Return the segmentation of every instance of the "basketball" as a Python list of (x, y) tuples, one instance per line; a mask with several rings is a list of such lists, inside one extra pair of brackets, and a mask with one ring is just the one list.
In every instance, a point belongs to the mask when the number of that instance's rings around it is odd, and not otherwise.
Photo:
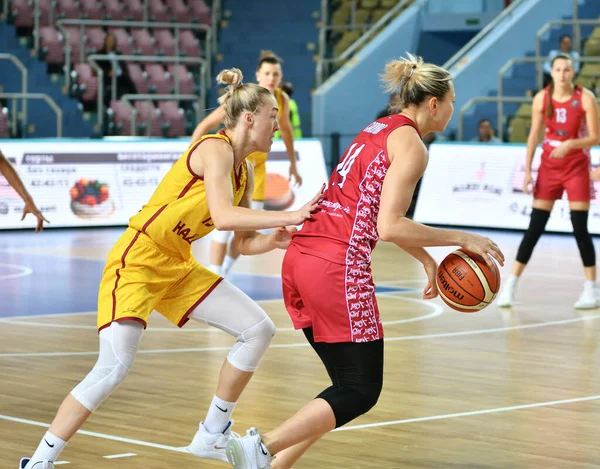
[(451, 308), (460, 312), (471, 313), (479, 311), (486, 307), (495, 299), (500, 287), (500, 275), (499, 270), (495, 262), (491, 268), (481, 256), (469, 252), (462, 249), (458, 249), (449, 254), (440, 264), (437, 271), (437, 285), (441, 299)]

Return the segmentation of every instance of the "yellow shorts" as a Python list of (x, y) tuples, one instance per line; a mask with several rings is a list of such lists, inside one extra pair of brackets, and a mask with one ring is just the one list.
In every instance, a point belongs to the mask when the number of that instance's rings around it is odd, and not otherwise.
[(114, 321), (133, 320), (141, 322), (146, 327), (148, 319), (153, 310), (157, 311), (177, 326), (182, 327), (187, 321), (189, 315), (220, 282), (222, 278), (202, 266), (192, 258), (186, 261), (161, 249), (146, 235), (131, 228), (127, 228), (126, 232), (121, 236), (109, 254), (100, 285), (98, 299), (98, 313), (97, 324), (99, 331)]
[(266, 180), (266, 169), (267, 153), (255, 152), (248, 156), (248, 159), (252, 164), (254, 168), (254, 190), (252, 200), (261, 202), (265, 200)]

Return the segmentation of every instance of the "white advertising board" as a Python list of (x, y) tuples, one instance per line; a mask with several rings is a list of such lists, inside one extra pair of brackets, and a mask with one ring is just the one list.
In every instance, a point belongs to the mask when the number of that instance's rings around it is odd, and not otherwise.
[[(51, 223), (48, 227), (103, 226), (126, 225), (130, 217), (139, 211), (148, 200), (163, 177), (190, 144), (187, 140), (125, 140), (121, 141), (67, 140), (15, 140), (0, 142), (0, 149), (14, 166), (37, 205)], [(295, 141), (299, 172), (305, 181), (301, 187), (295, 187), (288, 182), (289, 170), (289, 161), (282, 141), (275, 141), (267, 163), (267, 193), (265, 203), (267, 209), (296, 209), (314, 196), (328, 179), (321, 144), (316, 140), (307, 139)], [(0, 229), (27, 228), (35, 226), (35, 222), (31, 214), (22, 223), (21, 218), (24, 203), (16, 192), (10, 187), (5, 179), (0, 176)]]
[[(525, 169), (525, 145), (504, 144), (500, 145), (439, 143), (431, 146), (429, 164), (423, 177), (414, 216), (415, 221), (429, 224), (517, 229), (527, 229), (533, 197), (522, 192)], [(572, 232), (567, 196), (565, 192), (562, 199), (556, 202), (547, 226), (547, 231), (562, 232)], [(593, 200), (590, 208), (589, 229), (591, 233), (600, 234), (600, 200)], [(538, 148), (533, 161), (532, 174), (535, 181), (541, 158), (541, 148)], [(592, 148), (591, 164), (596, 167), (600, 161), (600, 148)], [(600, 183), (595, 182), (596, 196), (600, 198)]]

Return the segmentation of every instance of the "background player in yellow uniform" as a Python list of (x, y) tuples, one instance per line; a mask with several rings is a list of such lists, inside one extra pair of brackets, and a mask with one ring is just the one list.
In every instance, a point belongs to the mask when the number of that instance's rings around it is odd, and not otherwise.
[[(206, 417), (188, 448), (195, 456), (226, 461), (224, 448), (231, 436), (231, 412), (275, 334), (275, 326), (264, 311), (240, 290), (196, 262), (191, 251), (192, 242), (208, 234), (215, 227), (225, 230), (235, 230), (235, 242), (243, 254), (259, 254), (278, 248), (287, 248), (292, 230), (282, 227), (303, 223), (316, 208), (319, 195), (297, 212), (270, 212), (249, 210), (253, 188), (253, 169), (245, 158), (254, 151), (269, 152), (277, 127), (277, 103), (269, 90), (254, 84), (241, 85), (242, 74), (237, 68), (220, 73), (217, 81), (230, 84), (227, 93), (221, 97), (225, 112), (225, 130), (216, 135), (207, 135), (189, 147), (163, 179), (148, 203), (129, 221), (129, 226), (110, 252), (100, 285), (98, 304), (98, 323), (100, 346), (98, 361), (86, 378), (66, 397), (32, 458), (22, 458), (19, 469), (49, 469), (69, 440), (99, 405), (110, 395), (130, 372), (149, 315), (154, 309), (181, 328), (189, 319), (201, 320), (238, 338), (222, 367), (216, 392)], [(269, 235), (257, 234), (256, 229), (279, 228)]]
[[(283, 77), (281, 59), (270, 51), (265, 51), (261, 54), (256, 74), (256, 78), (259, 85), (269, 90), (276, 98), (279, 111), (278, 116), (281, 136), (284, 142), (290, 161), (290, 178), (294, 178), (296, 183), (300, 185), (303, 181), (297, 170), (295, 157), (293, 128), (290, 121), (289, 104), (289, 96), (278, 87)], [(232, 232), (217, 230), (213, 235), (210, 256), (210, 269), (223, 277), (227, 276), (233, 264), (240, 254), (236, 247), (235, 243), (231, 242)], [(252, 200), (252, 208), (256, 210), (262, 210), (264, 206), (266, 178), (266, 170), (267, 152), (254, 152), (247, 158), (254, 165), (255, 185)], [(225, 118), (224, 106), (220, 106), (199, 123), (192, 136), (192, 143), (196, 141), (211, 130), (218, 128)]]

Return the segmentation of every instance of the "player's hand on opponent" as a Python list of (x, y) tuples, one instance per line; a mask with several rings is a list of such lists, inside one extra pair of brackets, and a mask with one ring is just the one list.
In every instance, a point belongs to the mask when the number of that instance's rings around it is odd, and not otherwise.
[(292, 234), (298, 230), (294, 227), (280, 227), (273, 232), (271, 241), (274, 247), (280, 249), (287, 249), (290, 243), (292, 238)]
[(461, 246), (468, 251), (481, 256), (490, 267), (493, 267), (493, 258), (502, 266), (504, 265), (504, 255), (496, 243), (489, 238), (471, 233), (465, 233), (466, 239)]
[(590, 171), (590, 178), (595, 181), (600, 181), (600, 167), (597, 167)]
[(297, 186), (301, 186), (303, 181), (303, 180), (298, 171), (296, 166), (294, 165), (290, 165), (289, 172), (289, 179), (291, 182), (292, 178), (294, 179)]
[(523, 184), (523, 192), (528, 195), (532, 193), (533, 187), (533, 179), (530, 172), (526, 172)]
[(299, 225), (303, 223), (306, 219), (310, 219), (315, 212), (319, 209), (319, 200), (323, 193), (326, 186), (324, 183), (321, 190), (307, 203), (299, 209), (291, 213), (292, 218), (289, 224), (292, 225)]
[(568, 152), (572, 149), (571, 146), (572, 144), (570, 140), (564, 140), (558, 147), (554, 148), (550, 154), (550, 158), (558, 158), (556, 159), (564, 158)]
[(428, 282), (423, 292), (423, 299), (432, 299), (438, 296), (438, 292), (436, 279), (438, 266), (436, 262), (432, 259), (422, 265), (427, 275)]
[(37, 223), (35, 231), (36, 233), (39, 231), (43, 231), (43, 222), (49, 223), (49, 221), (45, 218), (32, 200), (28, 200), (25, 204), (21, 221), (23, 221), (29, 212), (37, 218)]

